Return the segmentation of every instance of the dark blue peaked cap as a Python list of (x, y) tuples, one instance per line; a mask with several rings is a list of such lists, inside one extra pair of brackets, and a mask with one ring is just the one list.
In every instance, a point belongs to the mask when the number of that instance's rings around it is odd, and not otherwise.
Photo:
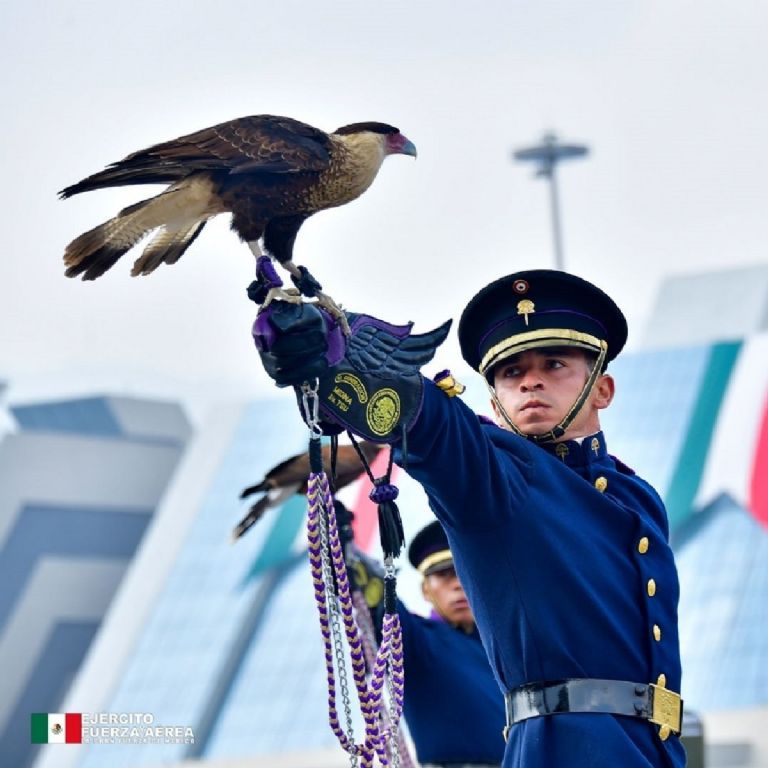
[(439, 522), (434, 521), (417, 533), (410, 544), (408, 555), (410, 563), (425, 576), (453, 566), (453, 558), (449, 548), (448, 540), (444, 530)]
[(471, 367), (488, 378), (496, 363), (528, 349), (563, 346), (575, 346), (598, 353), (605, 347), (605, 363), (615, 358), (626, 343), (628, 330), (624, 315), (612, 299), (600, 289), (582, 278), (557, 270), (528, 270), (514, 273), (494, 281), (475, 295), (464, 310), (458, 328), (458, 335), (463, 357)]

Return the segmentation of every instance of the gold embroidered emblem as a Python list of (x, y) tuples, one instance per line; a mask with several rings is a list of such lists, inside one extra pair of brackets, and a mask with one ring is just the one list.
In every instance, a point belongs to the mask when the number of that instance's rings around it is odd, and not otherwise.
[(555, 453), (560, 459), (564, 461), (566, 456), (569, 454), (569, 450), (568, 446), (564, 443), (558, 443), (555, 449)]
[(389, 434), (399, 421), (400, 415), (400, 400), (396, 391), (390, 388), (385, 388), (373, 393), (366, 409), (366, 421), (374, 434), (381, 436)]
[(335, 377), (334, 382), (338, 384), (346, 384), (352, 388), (357, 396), (360, 403), (365, 403), (368, 399), (366, 388), (360, 379), (352, 373), (340, 373)]
[(600, 442), (599, 444), (599, 440), (597, 437), (593, 437), (591, 441), (591, 449), (595, 454), (597, 456), (599, 452)]
[(334, 380), (334, 385), (332, 389), (326, 396), (326, 400), (331, 406), (344, 413), (348, 412), (353, 403), (355, 396), (360, 403), (364, 403), (368, 401), (368, 395), (365, 387), (361, 380), (355, 375), (348, 373), (341, 373), (336, 376)]
[(528, 324), (528, 315), (535, 313), (535, 307), (534, 302), (529, 299), (524, 299), (517, 303), (517, 315), (524, 315), (525, 323), (527, 327)]

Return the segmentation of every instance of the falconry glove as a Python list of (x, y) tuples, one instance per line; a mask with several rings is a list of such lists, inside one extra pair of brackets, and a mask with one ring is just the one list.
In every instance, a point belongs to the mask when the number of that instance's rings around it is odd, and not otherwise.
[(300, 385), (318, 378), (321, 425), (325, 434), (337, 434), (345, 429), (374, 442), (395, 442), (413, 425), (420, 411), (423, 393), (423, 380), (418, 370), (433, 358), (437, 347), (445, 340), (451, 325), (450, 320), (427, 334), (411, 335), (412, 324), (397, 326), (367, 315), (345, 312), (351, 334), (347, 337), (329, 313), (313, 304), (296, 304), (274, 301), (259, 312), (252, 333), (266, 371), (279, 387), (294, 386), (300, 399)]

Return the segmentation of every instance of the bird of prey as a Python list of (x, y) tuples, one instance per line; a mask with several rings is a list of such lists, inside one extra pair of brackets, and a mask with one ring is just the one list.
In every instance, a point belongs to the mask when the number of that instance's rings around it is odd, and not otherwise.
[[(269, 470), (261, 481), (244, 489), (239, 498), (244, 499), (257, 493), (264, 493), (250, 508), (247, 515), (233, 530), (233, 539), (239, 538), (263, 516), (267, 510), (278, 506), (293, 495), (306, 493), (310, 466), (309, 454), (307, 452), (290, 457)], [(353, 445), (339, 445), (336, 461), (334, 483), (337, 491), (357, 480), (366, 471)], [(358, 445), (369, 466), (384, 446), (366, 441), (358, 441)], [(330, 474), (331, 468), (331, 445), (324, 445), (322, 449), (323, 468)]]
[(139, 184), (168, 184), (164, 192), (124, 208), (117, 216), (76, 238), (67, 246), (64, 257), (67, 275), (93, 281), (114, 265), (120, 257), (151, 232), (158, 230), (133, 266), (131, 275), (148, 275), (162, 263), (174, 264), (200, 233), (209, 219), (225, 211), (232, 214), (231, 227), (258, 258), (264, 249), (298, 279), (302, 275), (292, 261), (293, 244), (303, 222), (315, 212), (352, 202), (370, 187), (387, 155), (399, 154), (416, 156), (416, 147), (396, 127), (378, 122), (363, 122), (343, 126), (330, 134), (294, 119), (270, 115), (237, 118), (131, 154), (102, 170), (60, 191), (61, 198), (101, 188)]

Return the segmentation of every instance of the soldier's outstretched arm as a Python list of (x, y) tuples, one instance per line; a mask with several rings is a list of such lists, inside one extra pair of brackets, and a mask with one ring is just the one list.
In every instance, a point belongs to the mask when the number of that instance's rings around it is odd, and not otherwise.
[(301, 386), (316, 381), (321, 425), (325, 434), (336, 434), (346, 429), (373, 442), (386, 442), (405, 448), (408, 472), (424, 485), (434, 504), (441, 508), (448, 499), (467, 498), (466, 514), (473, 517), (506, 513), (524, 500), (528, 486), (527, 470), (530, 445), (510, 434), (512, 454), (500, 459), (487, 432), (498, 428), (483, 426), (476, 415), (457, 398), (450, 398), (420, 374), (420, 368), (429, 361), (448, 332), (449, 323), (423, 336), (411, 334), (411, 326), (396, 326), (363, 314), (347, 313), (351, 332), (347, 337), (330, 314), (312, 304), (273, 303), (260, 312), (253, 327), (253, 337), (266, 371), (280, 387), (293, 386), (301, 403)]

